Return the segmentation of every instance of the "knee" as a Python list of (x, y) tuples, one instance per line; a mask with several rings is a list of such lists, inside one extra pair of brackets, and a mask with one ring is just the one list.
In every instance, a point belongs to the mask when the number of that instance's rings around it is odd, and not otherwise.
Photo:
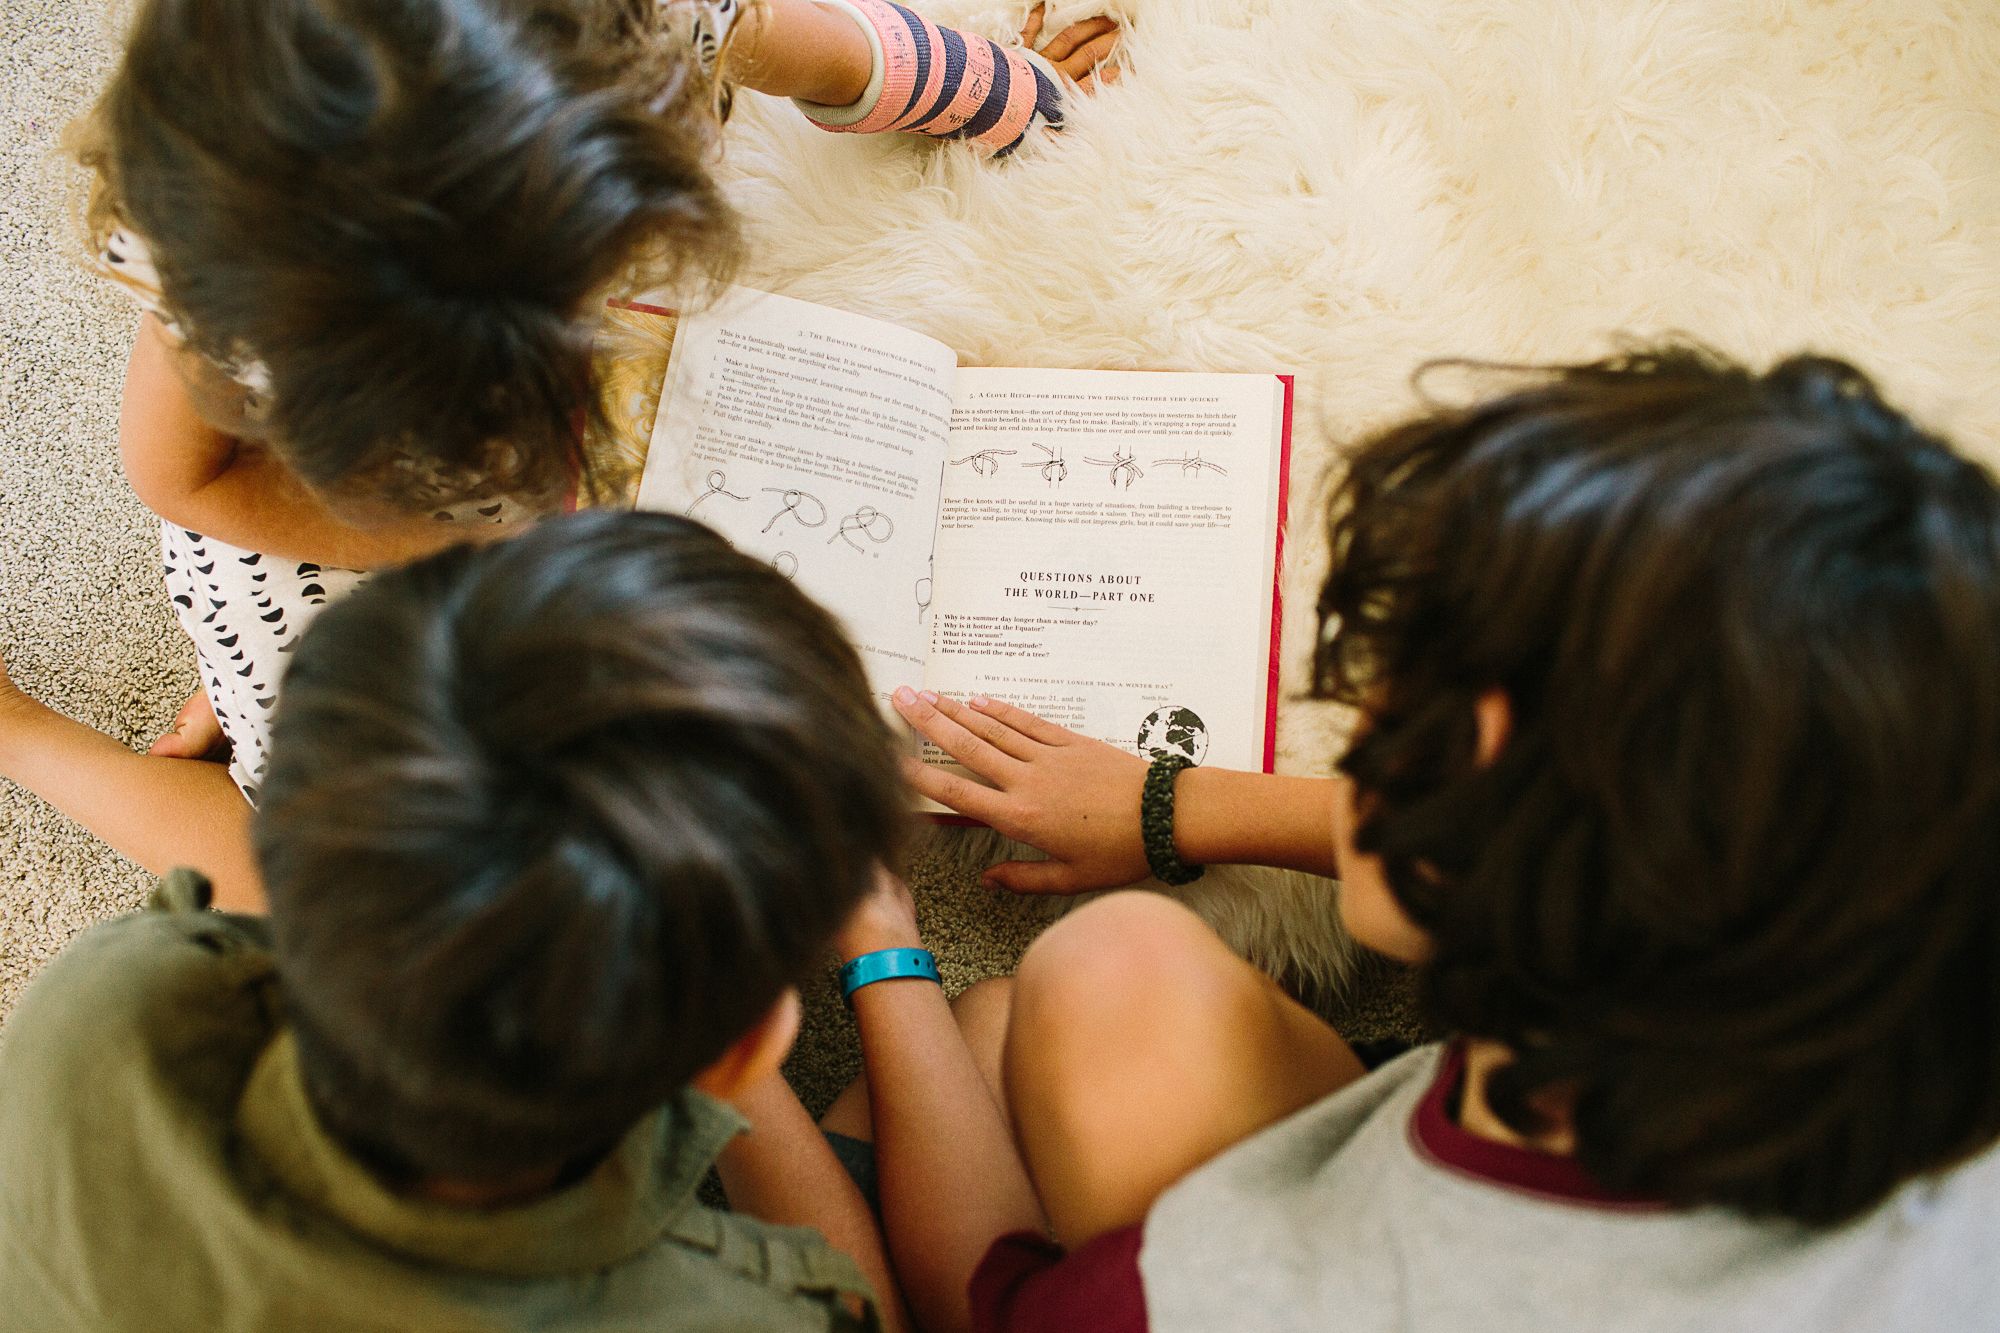
[(1113, 894), (1078, 908), (1052, 925), (1025, 953), (1016, 976), (1017, 1004), (1048, 1003), (1094, 1007), (1098, 1001), (1127, 1002), (1161, 989), (1174, 990), (1226, 949), (1214, 931), (1185, 906), (1160, 894), (1140, 890)]
[(996, 976), (987, 978), (971, 985), (951, 1001), (952, 1012), (961, 1027), (979, 1025), (998, 1013), (1003, 1017), (1011, 1002), (1014, 979), (1010, 976)]
[(1111, 895), (1077, 909), (1049, 928), (1025, 954), (1015, 978), (1009, 1046), (1032, 1047), (1049, 1059), (1101, 1061), (1157, 1035), (1184, 1029), (1190, 1021), (1213, 1021), (1243, 1001), (1257, 999), (1257, 976), (1201, 919), (1178, 902), (1153, 892), (1131, 891)]
[(976, 983), (959, 994), (951, 1003), (952, 1013), (961, 1035), (976, 1055), (991, 1048), (995, 1059), (1011, 1021), (1013, 977), (994, 977)]

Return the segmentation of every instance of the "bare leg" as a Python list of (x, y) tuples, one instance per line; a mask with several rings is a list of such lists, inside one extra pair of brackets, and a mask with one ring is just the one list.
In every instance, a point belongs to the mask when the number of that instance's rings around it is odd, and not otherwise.
[[(993, 977), (975, 984), (951, 1002), (952, 1015), (986, 1087), (1005, 1122), (1007, 1111), (1001, 1083), (1001, 1059), (1011, 1004), (1012, 977)], [(864, 1141), (874, 1141), (868, 1084), (865, 1072), (848, 1085), (818, 1122), (822, 1129)]]
[[(862, 96), (874, 71), (870, 42), (845, 13), (804, 0), (767, 0), (744, 14), (741, 30), (732, 37), (727, 75), (731, 80), (772, 96), (794, 96), (825, 105), (846, 106)], [(1096, 83), (1116, 83), (1118, 70), (1103, 64), (1119, 38), (1115, 20), (1097, 16), (1067, 27), (1040, 48), (1049, 61), (1087, 92), (1094, 92)], [(1021, 34), (1023, 44), (1033, 48), (1043, 32), (1044, 7), (1038, 5)]]
[[(972, 1327), (968, 1282), (997, 1238), (1017, 1231), (1041, 1229), (1045, 1221), (994, 1094), (992, 1044), (1003, 1023), (1009, 987), (1005, 982), (983, 984), (949, 1006), (939, 986), (922, 978), (900, 977), (867, 984), (851, 995), (868, 1075), (865, 1124), (853, 1099), (828, 1118), (830, 1129), (872, 1137), (876, 1149), (884, 1231), (907, 1305), (916, 1323), (929, 1333), (963, 1333)], [(876, 891), (863, 900), (835, 940), (838, 955), (849, 960), (882, 950), (920, 947), (914, 904), (902, 881), (885, 870), (878, 872)], [(980, 1058), (968, 1044), (968, 1035), (986, 1051)]]
[(1017, 974), (1002, 1067), (1015, 1136), (1056, 1238), (1071, 1250), (1104, 1232), (1140, 1223), (1161, 1191), (1221, 1150), (1360, 1077), (1364, 1068), (1336, 1032), (1233, 953), (1192, 911), (1158, 894), (1128, 891), (1086, 905), (1056, 923), (1029, 949)]
[(826, 105), (845, 106), (861, 96), (869, 84), (873, 67), (872, 50), (866, 37), (844, 12), (818, 6), (810, 0), (765, 0), (764, 4), (748, 10), (740, 21), (744, 29), (732, 37), (728, 73), (731, 80), (772, 96), (795, 96)]
[(830, 1243), (853, 1258), (874, 1287), (886, 1331), (901, 1333), (911, 1327), (882, 1234), (859, 1189), (846, 1173), (782, 1076), (774, 1072), (766, 1081), (734, 1101), (752, 1123), (752, 1130), (726, 1146), (716, 1166), (733, 1209), (781, 1225), (816, 1227)]
[(216, 906), (245, 913), (265, 911), (264, 895), (250, 840), (251, 808), (222, 765), (189, 759), (140, 756), (113, 738), (57, 713), (17, 690), (0, 666), (0, 774), (37, 794), (126, 856), (157, 875), (180, 865), (202, 871), (214, 884)]

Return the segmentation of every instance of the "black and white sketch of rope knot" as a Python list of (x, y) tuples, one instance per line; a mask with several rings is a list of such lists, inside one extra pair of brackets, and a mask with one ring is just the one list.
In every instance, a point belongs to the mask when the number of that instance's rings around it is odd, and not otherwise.
[(859, 532), (875, 544), (881, 544), (893, 537), (894, 525), (890, 516), (867, 504), (863, 504), (855, 511), (843, 517), (835, 535), (829, 538), (828, 544), (840, 539), (857, 551), (865, 550), (848, 535), (853, 532)]
[(1034, 447), (1049, 456), (1044, 462), (1029, 462), (1019, 465), (1025, 468), (1039, 469), (1042, 478), (1053, 486), (1065, 480), (1067, 476), (1067, 465), (1059, 447), (1053, 448), (1035, 442)]
[(714, 495), (720, 494), (740, 502), (748, 501), (751, 497), (747, 495), (738, 495), (726, 490), (727, 480), (726, 473), (719, 469), (709, 471), (705, 480), (707, 489), (697, 496), (684, 512), (685, 516), (691, 516), (696, 508), (704, 501)]
[(772, 557), (770, 563), (777, 572), (787, 579), (795, 579), (798, 568), (798, 557), (788, 549), (777, 553)]
[(1226, 476), (1228, 471), (1222, 466), (1202, 459), (1198, 451), (1179, 457), (1153, 460), (1153, 466), (1177, 466), (1181, 468), (1184, 476), (1199, 476), (1205, 470), (1211, 470)]
[(1128, 490), (1134, 481), (1143, 477), (1144, 473), (1138, 466), (1134, 454), (1114, 448), (1113, 455), (1110, 459), (1086, 457), (1084, 461), (1089, 464), (1110, 468), (1109, 479), (1114, 488), (1122, 484)]
[[(762, 492), (780, 494), (783, 504), (761, 531), (767, 534), (775, 524), (789, 512), (801, 526), (811, 528), (823, 525), (828, 516), (824, 504), (816, 497), (799, 489), (764, 487)], [(801, 505), (809, 503), (816, 509), (817, 517), (808, 519), (801, 509)]]
[(971, 463), (976, 475), (989, 476), (996, 474), (1000, 466), (998, 459), (1002, 457), (1013, 456), (1016, 450), (988, 449), (978, 451), (963, 458), (950, 461), (955, 466)]
[(915, 596), (918, 608), (917, 613), (918, 624), (921, 623), (931, 604), (933, 581), (932, 577), (927, 576), (917, 580), (915, 586)]

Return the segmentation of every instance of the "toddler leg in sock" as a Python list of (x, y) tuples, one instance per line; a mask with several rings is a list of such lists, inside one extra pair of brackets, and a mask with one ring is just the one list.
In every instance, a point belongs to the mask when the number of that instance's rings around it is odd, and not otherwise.
[(851, 14), (862, 26), (877, 54), (876, 77), (861, 98), (849, 107), (833, 108), (800, 102), (801, 110), (821, 127), (835, 132), (868, 133), (901, 130), (939, 138), (968, 140), (1001, 157), (1014, 150), (1036, 123), (1059, 129), (1063, 119), (1060, 87), (1038, 58), (1020, 48), (1006, 48), (982, 36), (942, 27), (891, 0), (828, 0)]

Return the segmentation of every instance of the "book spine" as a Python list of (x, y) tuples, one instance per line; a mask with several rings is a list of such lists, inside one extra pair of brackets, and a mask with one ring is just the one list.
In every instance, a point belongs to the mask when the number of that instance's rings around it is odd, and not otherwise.
[(1285, 545), (1289, 514), (1288, 506), (1294, 399), (1294, 376), (1280, 375), (1283, 391), (1276, 546), (1274, 562), (1270, 638), (1262, 772), (1274, 773), (1282, 659), (1281, 648), (1283, 625), (1283, 584), (1285, 565)]

